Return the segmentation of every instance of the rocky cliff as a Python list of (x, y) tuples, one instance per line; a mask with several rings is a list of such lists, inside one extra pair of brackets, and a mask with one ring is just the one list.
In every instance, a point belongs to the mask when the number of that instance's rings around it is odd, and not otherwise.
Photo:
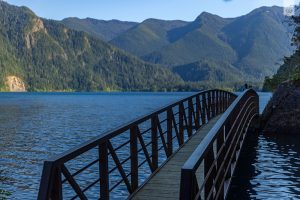
[(300, 134), (300, 80), (296, 81), (287, 81), (279, 85), (272, 98), (266, 107), (263, 113), (262, 118), (262, 124), (266, 133), (290, 134)]
[(10, 92), (25, 92), (26, 90), (26, 88), (24, 82), (21, 78), (14, 76), (9, 76), (7, 77), (6, 78), (6, 85), (8, 88)]

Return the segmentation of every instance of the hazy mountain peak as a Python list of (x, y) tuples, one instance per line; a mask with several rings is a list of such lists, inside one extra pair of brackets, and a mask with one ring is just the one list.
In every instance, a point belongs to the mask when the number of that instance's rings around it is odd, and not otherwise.
[(221, 18), (223, 18), (219, 16), (205, 11), (201, 13), (194, 21), (199, 21), (207, 19)]
[(249, 14), (243, 16), (260, 16), (265, 15), (263, 16), (268, 16), (272, 17), (277, 20), (282, 20), (284, 17), (283, 12), (283, 8), (278, 6), (273, 6), (271, 7), (265, 6), (258, 8), (249, 13)]
[(109, 21), (95, 19), (91, 18), (80, 19), (76, 17), (69, 17), (71, 18), (66, 18), (62, 20), (62, 23), (68, 27), (69, 28), (74, 29), (80, 31), (84, 31), (99, 39), (106, 40), (104, 41), (109, 41), (114, 38), (128, 30), (138, 24), (134, 22), (131, 22), (123, 21), (112, 19), (114, 20), (107, 20)]

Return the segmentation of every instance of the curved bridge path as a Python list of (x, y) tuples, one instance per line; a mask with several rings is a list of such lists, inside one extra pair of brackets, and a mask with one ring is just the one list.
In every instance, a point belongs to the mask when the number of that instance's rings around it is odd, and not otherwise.
[[(132, 199), (143, 200), (154, 200), (161, 199), (159, 200), (168, 199), (178, 199), (180, 190), (180, 186), (181, 168), (204, 138), (207, 134), (212, 128), (221, 116), (220, 114), (212, 119), (206, 124), (201, 127), (178, 151), (174, 153), (164, 165), (155, 172), (153, 173), (148, 182), (147, 182), (136, 191), (131, 197)], [(203, 167), (199, 170), (203, 173), (199, 173), (204, 175), (204, 169)], [(203, 175), (202, 177), (199, 177), (199, 181), (204, 179)]]
[[(139, 118), (101, 135), (79, 146), (45, 161), (40, 186), (38, 198), (42, 200), (55, 199), (118, 199), (122, 198), (137, 199), (180, 199), (184, 200), (201, 199), (226, 199), (242, 146), (247, 133), (254, 130), (258, 126), (259, 110), (259, 101), (257, 93), (250, 89), (243, 92), (238, 96), (230, 92), (219, 90), (206, 90), (180, 100)], [(144, 168), (148, 169), (146, 174)]]

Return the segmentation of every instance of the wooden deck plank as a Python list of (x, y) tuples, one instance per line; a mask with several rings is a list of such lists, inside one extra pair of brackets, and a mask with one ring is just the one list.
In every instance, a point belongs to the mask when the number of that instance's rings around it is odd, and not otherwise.
[[(150, 180), (146, 183), (135, 193), (129, 198), (137, 200), (167, 199), (165, 200), (172, 199), (178, 199), (179, 197), (180, 184), (181, 168), (185, 162), (196, 148), (211, 129), (216, 122), (220, 118), (221, 114), (209, 121), (209, 123), (200, 128), (194, 136), (188, 141), (185, 144), (179, 151), (175, 153), (169, 161), (158, 171), (154, 174)], [(201, 172), (203, 172), (203, 169), (197, 169)], [(199, 179), (203, 179), (200, 174)]]

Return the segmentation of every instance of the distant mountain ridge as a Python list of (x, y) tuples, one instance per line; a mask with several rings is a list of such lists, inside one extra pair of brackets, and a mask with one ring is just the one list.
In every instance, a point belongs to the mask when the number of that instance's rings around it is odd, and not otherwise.
[(74, 29), (80, 31), (84, 31), (99, 39), (106, 41), (109, 41), (125, 32), (131, 28), (138, 24), (138, 23), (134, 22), (130, 22), (115, 20), (107, 20), (109, 21), (102, 20), (98, 20), (90, 18), (81, 19), (74, 17), (69, 17), (71, 18), (66, 18), (62, 20), (62, 23), (66, 25), (69, 28)]
[[(146, 20), (131, 27), (127, 30), (113, 37), (110, 41), (110, 43), (149, 62), (166, 65), (172, 67), (184, 65), (186, 70), (189, 70), (188, 66), (193, 63), (199, 63), (210, 60), (212, 69), (215, 69), (215, 63), (225, 63), (225, 65), (234, 67), (244, 75), (245, 80), (258, 81), (262, 81), (265, 76), (270, 76), (276, 72), (283, 57), (291, 54), (293, 50), (290, 44), (292, 33), (284, 15), (281, 7), (274, 6), (272, 7), (263, 7), (256, 9), (248, 14), (237, 18), (225, 18), (205, 12), (200, 15), (192, 22), (188, 22), (175, 20), (171, 21), (166, 20), (150, 19)], [(178, 70), (175, 72), (189, 81), (193, 81), (195, 79), (186, 75), (190, 73), (181, 74), (184, 72)]]

